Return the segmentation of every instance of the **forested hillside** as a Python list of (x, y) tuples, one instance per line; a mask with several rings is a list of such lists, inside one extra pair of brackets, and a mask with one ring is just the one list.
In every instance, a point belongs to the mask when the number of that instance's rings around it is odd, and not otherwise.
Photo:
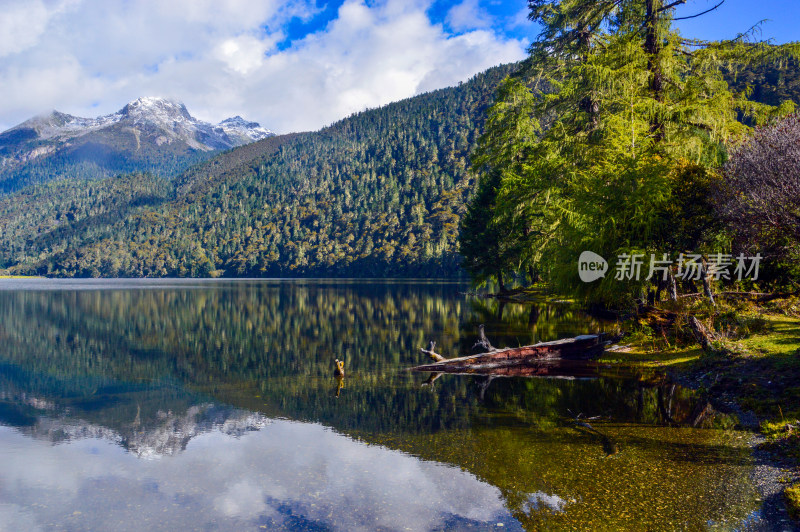
[(129, 175), (101, 180), (66, 180), (30, 187), (16, 194), (0, 196), (0, 268), (16, 263), (36, 263), (40, 258), (59, 253), (92, 239), (104, 237), (125, 217), (144, 208), (163, 202), (171, 192), (172, 185), (166, 180), (149, 174), (129, 174)]
[[(0, 197), (0, 267), (12, 273), (63, 276), (391, 276), (462, 277), (457, 244), (459, 223), (476, 188), (476, 178), (469, 170), (470, 156), (483, 129), (484, 118), (502, 79), (517, 68), (517, 64), (493, 68), (456, 87), (443, 89), (354, 115), (320, 131), (271, 137), (236, 149), (187, 170), (172, 181), (142, 174), (87, 183), (76, 179), (32, 188)], [(791, 63), (778, 67), (747, 69), (728, 81), (738, 90), (753, 86), (752, 97), (772, 103), (787, 98), (800, 102), (800, 85), (797, 64)]]
[(169, 178), (177, 176), (190, 166), (207, 160), (220, 151), (182, 151), (173, 149), (168, 145), (154, 149), (136, 150), (135, 137), (129, 133), (130, 140), (122, 135), (113, 139), (115, 143), (113, 149), (107, 135), (106, 143), (84, 142), (76, 146), (72, 146), (50, 156), (34, 159), (19, 167), (7, 169), (0, 169), (0, 193), (12, 193), (23, 188), (60, 180), (96, 180), (115, 177), (123, 174), (141, 172), (150, 173)]
[(778, 106), (784, 101), (791, 100), (800, 106), (800, 65), (795, 59), (789, 59), (781, 64), (758, 67), (745, 68), (734, 76), (729, 75), (729, 85), (736, 91), (742, 91), (749, 87), (751, 91), (750, 98), (758, 102)]
[[(491, 69), (462, 84), (354, 115), (318, 132), (270, 138), (223, 155), (190, 170), (175, 180), (176, 196), (157, 207), (130, 212), (110, 226), (99, 230), (90, 222), (65, 245), (45, 247), (31, 242), (30, 236), (8, 236), (15, 244), (5, 263), (15, 273), (73, 276), (447, 276), (460, 275), (456, 244), (459, 219), (475, 184), (468, 173), (469, 157), (482, 130), (483, 117), (501, 80), (515, 68), (511, 65)], [(36, 242), (48, 241), (54, 229), (31, 230)]]

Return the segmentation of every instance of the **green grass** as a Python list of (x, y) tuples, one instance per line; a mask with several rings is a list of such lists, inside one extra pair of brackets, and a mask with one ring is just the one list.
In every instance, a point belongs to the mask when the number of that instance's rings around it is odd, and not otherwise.
[(643, 367), (652, 368), (672, 366), (687, 366), (699, 360), (704, 353), (699, 347), (693, 346), (687, 346), (661, 350), (650, 350), (646, 346), (639, 344), (632, 344), (629, 350), (606, 352), (599, 361), (606, 363), (623, 363)]
[(790, 515), (795, 521), (800, 521), (800, 485), (793, 485), (795, 486), (788, 487), (784, 490), (785, 502)]
[(707, 383), (710, 393), (733, 396), (744, 409), (753, 411), (763, 420), (778, 422), (784, 419), (800, 418), (800, 318), (793, 303), (784, 303), (781, 307), (761, 308), (746, 304), (713, 308), (699, 306), (691, 311), (721, 338), (716, 344), (719, 353), (711, 354), (702, 351), (685, 328), (674, 325), (665, 328), (664, 334), (657, 333), (643, 320), (628, 323), (629, 334), (621, 342), (629, 346), (625, 351), (606, 352), (600, 361), (621, 363), (646, 368), (667, 368), (691, 378), (712, 375), (714, 383)]
[[(762, 420), (761, 431), (767, 440), (761, 447), (796, 464), (800, 464), (800, 357), (800, 304), (795, 300), (786, 300), (760, 307), (751, 303), (723, 304), (716, 308), (701, 304), (676, 310), (679, 316), (690, 311), (720, 337), (715, 344), (717, 353), (704, 353), (684, 328), (677, 325), (666, 328), (664, 334), (656, 327), (651, 329), (645, 319), (628, 323), (630, 332), (622, 342), (630, 346), (624, 351), (607, 352), (601, 360), (605, 362), (617, 362), (643, 368), (661, 367), (680, 374), (710, 395), (735, 400), (743, 409), (752, 411)], [(784, 495), (787, 508), (795, 520), (800, 520), (800, 483), (785, 487)], [(650, 323), (658, 323), (659, 315)]]

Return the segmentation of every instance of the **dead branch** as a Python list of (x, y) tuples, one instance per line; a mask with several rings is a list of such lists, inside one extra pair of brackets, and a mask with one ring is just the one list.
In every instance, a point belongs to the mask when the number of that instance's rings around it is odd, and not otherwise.
[(694, 316), (689, 316), (688, 319), (689, 325), (696, 339), (703, 349), (704, 351), (709, 352), (713, 351), (711, 344), (714, 339), (713, 334)]
[(446, 358), (439, 354), (434, 351), (436, 343), (435, 341), (431, 341), (430, 344), (429, 349), (420, 348), (420, 351), (425, 354), (432, 358), (434, 361), (438, 362), (446, 360)]

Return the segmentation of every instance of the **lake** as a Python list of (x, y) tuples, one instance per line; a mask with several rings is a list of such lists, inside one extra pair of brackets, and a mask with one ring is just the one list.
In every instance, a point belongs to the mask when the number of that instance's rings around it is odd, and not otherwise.
[[(705, 410), (701, 399), (659, 376), (595, 364), (586, 370), (590, 378), (496, 378), (456, 375), (431, 376), (406, 370), (426, 361), (419, 349), (435, 339), (437, 351), (447, 356), (469, 353), (482, 323), (493, 345), (514, 346), (613, 329), (566, 303), (508, 304), (467, 296), (465, 284), (423, 281), (245, 280), (0, 280), (0, 530), (730, 530), (744, 527), (758, 516), (759, 496), (748, 480), (753, 467), (745, 433), (733, 430), (735, 419)], [(333, 376), (334, 358), (345, 360), (346, 377), (340, 381)]]

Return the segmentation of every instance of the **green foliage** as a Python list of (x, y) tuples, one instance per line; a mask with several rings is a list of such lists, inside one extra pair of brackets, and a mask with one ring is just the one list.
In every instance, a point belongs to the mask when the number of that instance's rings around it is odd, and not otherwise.
[[(544, 26), (540, 38), (531, 48), (531, 58), (513, 81), (507, 82), (489, 116), (487, 131), (478, 143), (486, 150), (475, 166), (485, 173), (499, 172), (501, 177), (489, 223), (513, 229), (508, 220), (521, 220), (521, 230), (497, 231), (498, 242), (487, 242), (487, 249), (507, 248), (518, 251), (513, 257), (504, 257), (496, 269), (514, 272), (538, 264), (556, 289), (591, 300), (621, 305), (643, 296), (649, 271), (642, 272), (639, 280), (619, 281), (611, 275), (593, 283), (579, 282), (576, 259), (586, 249), (608, 258), (613, 272), (616, 256), (637, 254), (676, 257), (682, 251), (705, 251), (704, 246), (720, 242), (720, 224), (711, 213), (710, 192), (718, 181), (714, 170), (726, 160), (726, 142), (749, 132), (742, 119), (761, 124), (791, 109), (791, 104), (775, 108), (747, 99), (748, 93), (731, 90), (726, 79), (757, 64), (773, 64), (800, 56), (800, 45), (772, 46), (766, 43), (752, 43), (745, 34), (727, 42), (686, 41), (671, 26), (671, 7), (660, 1), (589, 2), (584, 0), (543, 1), (530, 1), (532, 17)], [(499, 115), (510, 138), (504, 144), (496, 142), (491, 120)], [(517, 124), (527, 124), (526, 134), (514, 136)], [(530, 134), (538, 123), (547, 125), (539, 136)], [(521, 246), (520, 233), (528, 238)], [(550, 230), (540, 230), (533, 221)]]
[(551, 200), (550, 192), (545, 182), (531, 195), (513, 198), (512, 204), (500, 194), (502, 184), (516, 183), (530, 175), (538, 175), (532, 168), (549, 163), (535, 152), (541, 129), (538, 122), (533, 116), (536, 100), (528, 88), (519, 78), (509, 77), (501, 84), (496, 102), (489, 110), (484, 133), (481, 137), (472, 162), (473, 168), (479, 175), (479, 188), (469, 207), (461, 227), (460, 250), (465, 259), (464, 266), (478, 282), (494, 277), (499, 280), (502, 289), (502, 272), (510, 270), (524, 271), (534, 266), (541, 257), (542, 248), (535, 243), (545, 241), (554, 231), (554, 221), (547, 208)]
[(457, 243), (459, 223), (476, 183), (467, 170), (488, 107), (500, 82), (514, 67), (496, 67), (459, 86), (430, 93), (351, 116), (318, 132), (275, 137), (232, 151), (185, 172), (175, 180), (176, 197), (155, 207), (133, 211), (100, 237), (82, 240), (58, 249), (39, 249), (38, 263), (12, 253), (6, 261), (12, 272), (62, 276), (305, 276), (348, 276), (371, 277), (400, 276), (444, 277), (461, 275)]
[(670, 175), (669, 187), (672, 193), (672, 197), (661, 214), (662, 218), (658, 233), (664, 241), (658, 243), (662, 249), (672, 252), (689, 252), (702, 250), (718, 234), (723, 230), (722, 223), (716, 214), (714, 203), (714, 193), (719, 187), (721, 177), (709, 167), (679, 159)]
[(785, 488), (784, 493), (787, 508), (791, 517), (796, 521), (800, 521), (800, 485), (796, 485)]
[(0, 169), (0, 193), (11, 193), (26, 187), (64, 179), (85, 181), (104, 179), (127, 173), (150, 173), (168, 178), (174, 177), (192, 165), (207, 160), (220, 152), (189, 149), (179, 143), (158, 145), (147, 143), (136, 144), (136, 137), (129, 132), (108, 131), (104, 142), (82, 142), (80, 138), (75, 142), (51, 155), (43, 155), (17, 166), (11, 165), (6, 169)]
[(789, 60), (763, 65), (751, 65), (731, 73), (726, 77), (732, 90), (739, 93), (748, 92), (750, 99), (772, 106), (778, 106), (787, 102), (792, 102), (800, 105), (800, 62), (794, 59)]
[(506, 264), (501, 259), (501, 252), (499, 248), (500, 239), (496, 238), (498, 229), (493, 222), (493, 214), (496, 206), (497, 190), (500, 183), (500, 173), (494, 173), (480, 180), (478, 190), (470, 203), (467, 211), (461, 220), (459, 242), (460, 251), (465, 258), (462, 265), (471, 275), (474, 280), (479, 283), (489, 279), (493, 275), (502, 278), (502, 272)]
[[(149, 174), (133, 174), (123, 177), (92, 181), (76, 180), (57, 181), (42, 185), (31, 187), (12, 195), (0, 196), (0, 269), (14, 265), (19, 270), (37, 264), (43, 257), (64, 252), (68, 249), (95, 241), (107, 236), (126, 216), (162, 202), (170, 196), (172, 189), (171, 184), (165, 180)], [(104, 253), (98, 256), (98, 261), (112, 269), (117, 262), (117, 258)]]

